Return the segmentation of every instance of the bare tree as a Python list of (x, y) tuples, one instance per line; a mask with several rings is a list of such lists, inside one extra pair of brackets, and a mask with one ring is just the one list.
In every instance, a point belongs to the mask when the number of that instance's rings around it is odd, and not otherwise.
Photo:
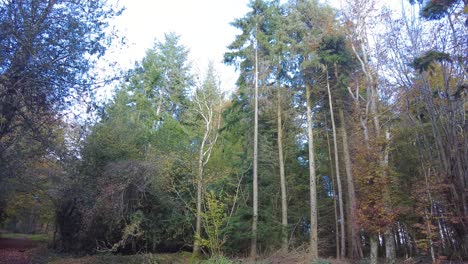
[(196, 113), (200, 116), (203, 123), (203, 136), (200, 143), (199, 151), (197, 177), (196, 222), (195, 238), (194, 240), (193, 253), (198, 254), (200, 250), (201, 230), (203, 195), (204, 190), (203, 181), (204, 168), (209, 161), (213, 148), (215, 145), (218, 138), (218, 133), (221, 123), (221, 114), (222, 98), (216, 76), (215, 76), (213, 67), (210, 63), (207, 76), (203, 84), (199, 86), (195, 92), (194, 99), (194, 108)]

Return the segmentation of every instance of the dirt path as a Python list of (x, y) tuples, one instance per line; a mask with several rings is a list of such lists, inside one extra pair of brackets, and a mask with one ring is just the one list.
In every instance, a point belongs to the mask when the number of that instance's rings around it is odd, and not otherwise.
[(14, 239), (10, 238), (0, 238), (0, 264), (31, 264), (31, 259), (27, 256), (26, 252), (38, 246), (36, 243), (27, 239), (17, 238)]

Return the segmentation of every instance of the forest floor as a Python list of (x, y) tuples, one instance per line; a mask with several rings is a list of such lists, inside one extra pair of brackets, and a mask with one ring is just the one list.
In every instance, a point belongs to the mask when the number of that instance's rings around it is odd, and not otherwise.
[[(213, 261), (198, 258), (194, 259), (190, 253), (186, 252), (167, 254), (149, 254), (127, 255), (97, 254), (98, 255), (76, 257), (76, 256), (56, 254), (51, 250), (47, 248), (48, 238), (44, 235), (34, 235), (6, 234), (0, 232), (0, 264), (104, 264), (150, 264), (163, 263), (184, 264), (188, 263), (199, 264), (213, 264), (217, 263), (224, 264), (251, 264), (255, 263), (268, 264), (296, 264), (307, 263), (306, 255), (299, 252), (290, 252), (287, 254), (274, 254), (260, 261), (255, 262), (244, 259)], [(328, 259), (323, 259), (318, 263), (330, 264), (367, 263), (366, 261), (350, 262), (344, 260)], [(404, 260), (400, 259), (397, 263), (409, 264), (420, 263), (430, 263), (430, 259), (424, 258), (418, 258)], [(462, 261), (457, 262), (441, 261), (441, 263), (467, 263)]]
[(17, 238), (10, 238), (1, 236), (0, 239), (0, 264), (27, 264), (32, 263), (31, 253), (41, 246), (39, 242), (26, 238), (19, 237)]

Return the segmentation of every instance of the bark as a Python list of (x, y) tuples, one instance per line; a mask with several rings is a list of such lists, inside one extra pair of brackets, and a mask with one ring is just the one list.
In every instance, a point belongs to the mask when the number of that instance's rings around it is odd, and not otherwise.
[(255, 41), (255, 67), (254, 102), (254, 139), (253, 162), (253, 209), (252, 230), (251, 249), (250, 256), (255, 260), (257, 256), (257, 234), (258, 212), (258, 52), (257, 41)]
[(283, 136), (282, 122), (281, 99), (281, 91), (280, 86), (278, 81), (277, 98), (277, 127), (278, 131), (277, 142), (278, 146), (279, 166), (280, 177), (281, 193), (282, 218), (282, 251), (287, 253), (288, 249), (288, 231), (287, 233), (288, 222), (287, 215), (288, 217), (287, 208), (288, 210), (287, 203), (286, 182), (284, 166), (283, 149), (283, 144), (282, 140)]
[(445, 255), (446, 251), (446, 244), (445, 240), (444, 229), (442, 228), (441, 219), (440, 221), (441, 217), (439, 215), (437, 218), (437, 221), (439, 232), (441, 243), (442, 254)]
[(357, 236), (356, 223), (356, 218), (355, 214), (356, 210), (356, 196), (354, 182), (354, 178), (352, 172), (352, 164), (350, 156), (349, 147), (346, 124), (343, 109), (339, 107), (339, 116), (341, 123), (341, 130), (343, 153), (346, 173), (348, 197), (348, 226), (350, 230), (350, 235), (349, 239), (350, 243), (350, 252), (349, 257), (356, 258), (362, 258), (362, 251), (359, 239)]
[[(386, 259), (386, 263), (390, 264), (394, 264), (396, 261), (396, 252), (395, 243), (391, 226), (387, 226), (384, 235), (385, 239)], [(385, 133), (385, 137), (386, 143), (382, 151), (383, 153), (382, 161), (383, 173), (383, 178), (388, 178), (389, 176), (386, 169), (388, 168), (389, 164), (389, 152), (390, 136), (390, 132), (387, 130)], [(390, 191), (388, 187), (384, 191), (384, 198), (385, 206), (387, 211), (392, 211), (391, 204)]]
[(370, 236), (370, 264), (378, 264), (378, 235), (372, 234)]
[(204, 122), (205, 127), (204, 129), (203, 138), (200, 145), (198, 161), (197, 180), (196, 216), (195, 239), (194, 238), (193, 254), (196, 255), (200, 253), (200, 246), (201, 234), (203, 194), (204, 190), (203, 185), (204, 168), (210, 158), (213, 148), (216, 143), (218, 137), (218, 133), (221, 123), (221, 116), (218, 111), (222, 101), (217, 102), (217, 100), (210, 102), (202, 90), (201, 99), (196, 91), (194, 101), (196, 105), (195, 110), (200, 114)]
[[(395, 263), (395, 247), (394, 240), (392, 236), (391, 226), (387, 226), (384, 231), (385, 247), (386, 259), (386, 263), (393, 264)], [(381, 148), (379, 160), (380, 165), (383, 169), (382, 176), (385, 180), (388, 176), (388, 173), (385, 171), (388, 166), (389, 144), (390, 134), (387, 130), (386, 135), (386, 144)], [(383, 200), (386, 212), (388, 212), (391, 210), (390, 205), (390, 194), (388, 188), (383, 188)], [(374, 125), (374, 129), (377, 138), (380, 134), (380, 128), (377, 126), (378, 124), (378, 118), (374, 118), (374, 122), (376, 119), (377, 121)]]
[(344, 257), (346, 253), (346, 240), (345, 223), (344, 214), (343, 195), (341, 179), (340, 173), (337, 137), (333, 108), (332, 98), (328, 76), (328, 70), (327, 72), (327, 88), (329, 103), (331, 120), (332, 126), (333, 142), (334, 146), (335, 168), (335, 172), (337, 181), (338, 195), (338, 203), (340, 215), (340, 253), (341, 257)]
[(326, 137), (327, 137), (328, 153), (330, 164), (330, 178), (332, 179), (333, 193), (333, 204), (334, 208), (335, 226), (335, 236), (336, 254), (336, 258), (339, 259), (340, 257), (340, 248), (339, 237), (340, 239), (339, 231), (338, 214), (337, 201), (337, 197), (335, 183), (333, 166), (332, 162), (332, 158), (330, 142), (328, 131), (327, 130)]
[(310, 87), (306, 85), (306, 94), (307, 116), (307, 124), (309, 164), (309, 171), (310, 177), (309, 181), (310, 193), (310, 244), (309, 257), (311, 262), (315, 262), (318, 258), (318, 249), (317, 242), (318, 244), (317, 223), (317, 204), (316, 181), (315, 167), (314, 146), (312, 126), (312, 117), (310, 97)]
[[(367, 51), (366, 35), (361, 35), (366, 25), (364, 20), (359, 26), (362, 29), (358, 31), (357, 40), (360, 46), (360, 52), (357, 51), (356, 45), (352, 42), (351, 46), (361, 65), (366, 81), (367, 93), (369, 97), (367, 102), (365, 118), (366, 121), (371, 118), (373, 126), (374, 137), (378, 139), (381, 135), (381, 131), (379, 113), (379, 107), (378, 78), (374, 78), (374, 74), (369, 62), (369, 55)], [(388, 146), (384, 146), (380, 151), (379, 164), (383, 167), (384, 171), (388, 165)], [(377, 259), (377, 248), (373, 253), (372, 248), (373, 244), (378, 242), (376, 241), (372, 241), (376, 236), (371, 234), (371, 263), (376, 263)], [(386, 250), (388, 261), (392, 261), (391, 258), (395, 255), (395, 247), (393, 243), (393, 247), (389, 246)], [(389, 207), (390, 207), (389, 192), (388, 186), (383, 190), (384, 194), (384, 204)], [(361, 119), (361, 124), (364, 129), (366, 145), (369, 149), (369, 138), (367, 126)], [(386, 178), (387, 176), (385, 172), (380, 176)], [(390, 226), (389, 226), (385, 232), (391, 231)], [(375, 258), (375, 262), (373, 262), (372, 258)], [(391, 208), (386, 209), (391, 211)], [(373, 256), (374, 252), (375, 256)]]
[(434, 247), (433, 238), (432, 240), (433, 235), (431, 225), (431, 221), (434, 215), (433, 208), (433, 200), (429, 185), (429, 178), (431, 173), (430, 167), (427, 171), (424, 171), (426, 189), (426, 193), (429, 201), (430, 209), (431, 210), (426, 210), (425, 218), (427, 231), (427, 238), (429, 242), (431, 257), (434, 264), (436, 261)]
[(386, 256), (386, 263), (389, 264), (395, 264), (396, 262), (396, 258), (395, 241), (392, 230), (391, 229), (387, 229), (384, 234), (385, 238)]
[(205, 131), (204, 139), (202, 140), (199, 152), (198, 170), (197, 181), (197, 186), (196, 217), (196, 225), (194, 245), (193, 250), (193, 254), (197, 255), (198, 254), (199, 254), (200, 249), (201, 229), (202, 206), (203, 179), (203, 169), (204, 149), (207, 136), (207, 131)]

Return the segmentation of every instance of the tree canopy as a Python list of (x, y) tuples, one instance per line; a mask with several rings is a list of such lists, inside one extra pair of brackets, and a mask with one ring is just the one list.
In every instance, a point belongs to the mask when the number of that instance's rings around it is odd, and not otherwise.
[(246, 261), (323, 263), (323, 258), (336, 258), (343, 263), (361, 261), (377, 264), (384, 256), (387, 263), (408, 262), (441, 263), (468, 259), (468, 153), (466, 69), (468, 45), (466, 41), (465, 1), (410, 0), (402, 3), (401, 13), (380, 7), (375, 0), (344, 0), (338, 11), (317, 0), (276, 1), (251, 0), (245, 15), (231, 22), (238, 33), (226, 48), (224, 62), (238, 69), (237, 89), (226, 92), (222, 91), (217, 70), (211, 63), (203, 73), (196, 72), (191, 63), (189, 49), (183, 45), (177, 33), (166, 33), (122, 76), (115, 76), (119, 81), (110, 100), (92, 114), (97, 120), (87, 126), (65, 116), (64, 110), (78, 108), (75, 99), (82, 98), (97, 103), (92, 95), (98, 81), (94, 67), (109, 46), (109, 22), (122, 11), (103, 1), (0, 1), (0, 227), (13, 231), (53, 234), (52, 248), (63, 253), (82, 254), (106, 253), (121, 254), (191, 252), (191, 260), (211, 263), (250, 256)]

